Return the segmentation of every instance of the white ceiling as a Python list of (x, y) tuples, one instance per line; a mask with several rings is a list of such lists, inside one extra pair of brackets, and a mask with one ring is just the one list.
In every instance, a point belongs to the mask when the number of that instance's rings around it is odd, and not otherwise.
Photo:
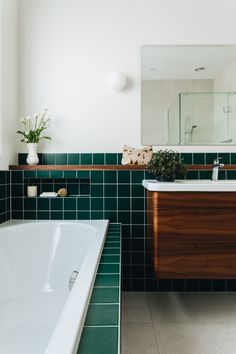
[[(232, 61), (232, 59), (236, 57), (236, 45), (219, 45), (205, 46), (201, 45), (187, 46), (178, 45), (174, 46), (165, 46), (158, 45), (154, 46), (142, 46), (142, 80), (177, 80), (200, 79), (214, 79), (224, 67)], [(206, 70), (198, 72), (193, 71), (197, 67), (205, 67)]]

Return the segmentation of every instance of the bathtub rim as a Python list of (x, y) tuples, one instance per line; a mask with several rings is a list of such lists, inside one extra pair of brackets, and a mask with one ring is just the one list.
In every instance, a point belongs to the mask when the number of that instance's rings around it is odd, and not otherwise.
[[(71, 224), (78, 224), (92, 227), (100, 236), (96, 238), (85, 259), (82, 264), (80, 275), (74, 284), (73, 289), (69, 294), (66, 300), (63, 308), (46, 348), (45, 349), (44, 354), (76, 354), (77, 352), (85, 321), (90, 300), (93, 290), (99, 264), (109, 225), (109, 220), (103, 220), (10, 220), (1, 224), (0, 225), (0, 229), (5, 228), (33, 224), (56, 224), (60, 225)], [(96, 262), (91, 266), (91, 259), (94, 260), (96, 255)], [(79, 302), (77, 296), (82, 294)], [(83, 269), (87, 269), (86, 273), (82, 271)], [(76, 313), (76, 316), (72, 316)]]

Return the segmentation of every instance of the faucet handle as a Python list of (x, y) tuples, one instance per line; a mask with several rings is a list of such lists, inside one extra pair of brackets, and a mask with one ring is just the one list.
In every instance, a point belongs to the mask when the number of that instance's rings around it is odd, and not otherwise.
[[(218, 157), (214, 159), (214, 161), (213, 161), (213, 165), (217, 165), (217, 164), (220, 164), (220, 160), (223, 159), (223, 157)], [(223, 165), (223, 164), (222, 164)], [(223, 167), (223, 166), (222, 167)]]

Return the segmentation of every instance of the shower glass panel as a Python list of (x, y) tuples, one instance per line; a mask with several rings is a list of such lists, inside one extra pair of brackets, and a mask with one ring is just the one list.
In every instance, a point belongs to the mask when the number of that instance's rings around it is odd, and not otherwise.
[(180, 143), (180, 118), (179, 120), (180, 112), (180, 95), (178, 95), (175, 100), (171, 105), (168, 111), (168, 145), (179, 145)]
[(236, 144), (236, 92), (224, 92), (194, 93), (190, 93), (180, 93), (177, 98), (168, 110), (168, 141), (169, 145), (173, 144), (186, 145), (218, 144)]

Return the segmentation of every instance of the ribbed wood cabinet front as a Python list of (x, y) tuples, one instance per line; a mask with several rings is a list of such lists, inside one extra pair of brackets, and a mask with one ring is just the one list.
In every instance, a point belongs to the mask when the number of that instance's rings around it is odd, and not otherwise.
[(148, 238), (149, 248), (153, 255), (153, 263), (155, 272), (158, 278), (173, 279), (209, 279), (236, 278), (236, 193), (220, 192), (215, 193), (205, 192), (153, 192), (147, 191), (147, 216)]

